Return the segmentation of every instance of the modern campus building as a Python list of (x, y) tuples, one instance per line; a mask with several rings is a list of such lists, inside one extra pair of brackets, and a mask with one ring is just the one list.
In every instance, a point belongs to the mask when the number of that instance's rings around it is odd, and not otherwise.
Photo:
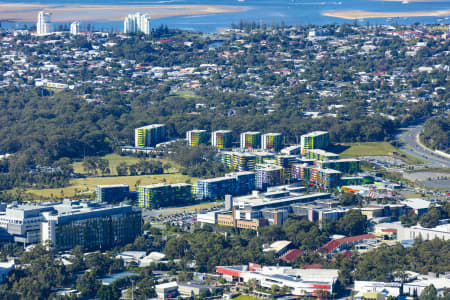
[(197, 146), (201, 144), (207, 144), (209, 136), (207, 131), (205, 130), (192, 130), (186, 132), (186, 138), (188, 146)]
[(147, 208), (157, 208), (177, 205), (182, 204), (189, 203), (193, 202), (192, 185), (184, 183), (180, 183), (168, 184), (163, 183), (159, 184), (154, 184), (143, 186), (138, 187), (138, 202), (140, 207)]
[(212, 132), (211, 137), (211, 143), (213, 147), (220, 149), (224, 149), (231, 148), (232, 146), (232, 131), (230, 130), (220, 130)]
[(279, 166), (268, 164), (257, 164), (255, 173), (256, 175), (255, 179), (256, 189), (258, 190), (265, 191), (269, 187), (270, 187), (282, 184), (282, 176), (283, 168)]
[(282, 173), (282, 181), (290, 180), (291, 178), (292, 167), (297, 161), (297, 157), (292, 155), (277, 155), (276, 158), (276, 165), (281, 167), (283, 168)]
[[(242, 196), (227, 196), (225, 199), (225, 210), (202, 213), (197, 214), (197, 221), (201, 223), (215, 224), (240, 228), (255, 230), (262, 226), (272, 224), (282, 226), (289, 213), (295, 213), (294, 206), (308, 204), (317, 201), (323, 201), (330, 198), (330, 193), (322, 193), (304, 194), (306, 188), (298, 185), (279, 186), (268, 188), (267, 192), (262, 193), (258, 191), (254, 191), (250, 194)], [(307, 216), (306, 212), (302, 215)]]
[(329, 146), (329, 133), (326, 131), (316, 131), (306, 134), (302, 135), (301, 138), (301, 142), (302, 154), (305, 155), (307, 151), (307, 150), (314, 149), (321, 149), (325, 148)]
[(333, 188), (337, 187), (340, 183), (340, 180), (342, 173), (339, 171), (331, 169), (325, 169), (317, 167), (315, 167), (311, 169), (310, 183), (320, 188), (327, 189)]
[(285, 286), (289, 289), (291, 294), (295, 296), (317, 296), (321, 295), (325, 298), (333, 293), (333, 289), (338, 278), (339, 269), (296, 269), (289, 267), (272, 266), (268, 267), (250, 263), (249, 265), (229, 266), (217, 266), (216, 271), (229, 281), (239, 281), (248, 282), (252, 280), (259, 286), (270, 289), (274, 284), (280, 287)]
[(310, 149), (305, 151), (305, 155), (308, 159), (321, 160), (319, 161), (330, 160), (334, 160), (339, 159), (339, 155), (334, 153), (328, 152), (324, 150), (320, 149)]
[(303, 181), (320, 188), (327, 189), (334, 188), (341, 185), (341, 180), (342, 172), (338, 171), (338, 170), (322, 168), (318, 166), (313, 166), (306, 164), (294, 164), (292, 168), (292, 179), (296, 181)]
[(263, 150), (267, 150), (277, 152), (281, 150), (282, 148), (283, 142), (282, 140), (283, 138), (281, 133), (268, 133), (262, 135), (261, 145)]
[(137, 32), (143, 33), (147, 35), (151, 34), (151, 19), (148, 15), (144, 15), (138, 12), (139, 13), (134, 14), (130, 14), (125, 18), (124, 23), (124, 33), (139, 33)]
[(31, 244), (51, 242), (52, 247), (58, 250), (71, 249), (78, 245), (91, 250), (106, 249), (132, 242), (141, 232), (142, 217), (140, 209), (135, 209), (129, 205), (114, 206), (104, 203), (63, 200), (63, 202), (53, 203), (43, 203), (39, 205), (10, 205), (0, 215), (1, 242), (15, 242), (27, 245)]
[(255, 172), (237, 172), (235, 173), (226, 174), (224, 177), (213, 178), (209, 179), (203, 179), (197, 180), (195, 188), (196, 200), (216, 199), (223, 199), (227, 194), (232, 195), (241, 195), (250, 193), (255, 187)]
[(273, 162), (275, 161), (275, 154), (271, 152), (253, 152), (254, 156), (255, 154), (256, 162), (257, 164), (261, 164)]
[(0, 219), (1, 237), (2, 241), (11, 241), (25, 245), (37, 243), (40, 241), (41, 237), (40, 225), (45, 219), (42, 214), (42, 212), (52, 210), (49, 207), (33, 205), (13, 205), (8, 207), (4, 207), (4, 212), (0, 213)]
[(124, 201), (125, 198), (129, 196), (129, 186), (125, 184), (117, 184), (115, 185), (97, 185), (97, 201), (101, 202), (112, 203), (118, 203)]
[(91, 202), (84, 202), (64, 200), (62, 204), (52, 205), (53, 211), (43, 212), (45, 219), (41, 224), (41, 242), (44, 243), (50, 242), (52, 247), (59, 250), (71, 249), (79, 244), (83, 248), (92, 250), (101, 249), (108, 249), (128, 243), (133, 242), (137, 236), (141, 234), (142, 224), (142, 211), (129, 205), (114, 206)]
[(162, 124), (153, 124), (146, 126), (140, 127), (135, 129), (135, 147), (153, 147), (157, 144), (166, 141), (167, 137), (166, 129), (166, 125)]
[(360, 170), (360, 161), (356, 159), (332, 159), (334, 160), (317, 161), (317, 166), (321, 167), (322, 168), (327, 168), (337, 170), (343, 172), (343, 173), (352, 174), (358, 173)]
[(79, 35), (80, 33), (80, 22), (76, 21), (74, 22), (72, 22), (70, 26), (70, 34), (73, 35)]
[(302, 181), (309, 181), (311, 173), (312, 167), (314, 167), (306, 163), (301, 163), (303, 164), (295, 164), (292, 166), (291, 177), (291, 178), (301, 182)]
[(260, 149), (261, 147), (261, 133), (259, 132), (245, 132), (240, 134), (240, 148), (243, 150), (249, 149), (251, 150)]
[(255, 168), (256, 160), (256, 156), (254, 153), (238, 152), (222, 152), (220, 155), (221, 162), (227, 167), (232, 170), (241, 172), (246, 171), (253, 171)]
[(52, 32), (51, 13), (43, 12), (45, 11), (41, 11), (38, 13), (37, 30), (37, 35), (41, 36), (51, 34)]

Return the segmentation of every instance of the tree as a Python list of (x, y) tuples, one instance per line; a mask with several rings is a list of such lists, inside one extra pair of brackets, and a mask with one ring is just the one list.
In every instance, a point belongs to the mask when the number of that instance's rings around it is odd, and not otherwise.
[(116, 171), (119, 177), (120, 176), (124, 176), (128, 174), (128, 167), (126, 163), (125, 162), (121, 162), (117, 167), (116, 165)]
[(358, 194), (358, 196), (353, 193), (343, 193), (340, 197), (339, 201), (342, 206), (349, 206), (358, 204), (358, 198), (360, 197)]
[(325, 229), (329, 234), (341, 234), (349, 236), (361, 235), (362, 234), (367, 233), (368, 222), (366, 216), (361, 214), (360, 210), (352, 209), (347, 211), (344, 217), (326, 224)]
[(98, 290), (96, 296), (101, 300), (115, 300), (120, 299), (120, 291), (115, 288), (114, 286), (110, 285), (102, 285)]
[(276, 294), (280, 289), (280, 288), (277, 284), (273, 284), (271, 287), (271, 290), (273, 294)]
[(436, 288), (432, 284), (430, 285), (424, 289), (420, 295), (420, 300), (436, 300), (438, 299), (437, 292)]
[(418, 215), (411, 210), (410, 210), (399, 218), (402, 224), (409, 226), (413, 226), (417, 224), (418, 220)]
[(428, 212), (421, 216), (419, 221), (421, 226), (428, 228), (432, 228), (435, 227), (439, 224), (440, 216), (441, 218), (441, 213), (439, 209), (434, 207), (430, 208), (429, 208)]
[(93, 272), (87, 272), (77, 280), (76, 287), (82, 294), (83, 296), (87, 296), (89, 297), (94, 296), (97, 294), (97, 290), (99, 289), (101, 285), (100, 281), (96, 280), (95, 276)]

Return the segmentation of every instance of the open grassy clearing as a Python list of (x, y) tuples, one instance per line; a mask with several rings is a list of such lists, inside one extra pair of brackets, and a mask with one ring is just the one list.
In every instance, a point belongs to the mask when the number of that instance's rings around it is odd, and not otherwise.
[(70, 186), (64, 188), (48, 189), (31, 189), (27, 190), (27, 193), (48, 198), (53, 198), (72, 197), (76, 195), (86, 195), (87, 198), (96, 191), (96, 185), (100, 185), (117, 184), (121, 183), (130, 185), (130, 190), (136, 190), (136, 186), (150, 184), (166, 182), (167, 183), (186, 182), (188, 181), (194, 183), (197, 179), (177, 173), (173, 174), (144, 175), (140, 176), (122, 176), (100, 177), (93, 177), (74, 179), (70, 181)]
[(350, 143), (342, 144), (343, 146), (350, 147), (339, 154), (342, 158), (346, 158), (362, 156), (393, 156), (394, 152), (398, 152), (398, 149), (393, 146), (387, 142), (368, 142), (364, 143)]
[(343, 151), (339, 155), (343, 158), (347, 158), (365, 156), (389, 156), (394, 157), (400, 159), (404, 161), (408, 164), (421, 164), (426, 163), (421, 159), (417, 158), (404, 152), (393, 146), (387, 142), (367, 142), (363, 143), (351, 143), (339, 144), (343, 147), (349, 147)]
[[(116, 167), (123, 162), (129, 165), (137, 163), (141, 158), (136, 157), (132, 156), (123, 156), (116, 154), (109, 154), (100, 158), (109, 160), (109, 167), (111, 171), (111, 175), (117, 175)], [(172, 166), (168, 171), (170, 173), (176, 173), (181, 168), (177, 164), (173, 162), (166, 159), (156, 158), (144, 158), (148, 160), (159, 161), (164, 164), (168, 164)], [(82, 161), (73, 163), (74, 172), (87, 175), (87, 172), (83, 168)]]
[(173, 94), (169, 95), (169, 97), (173, 97), (176, 96), (186, 98), (194, 98), (203, 99), (203, 97), (201, 96), (196, 95), (193, 91), (189, 90), (180, 90)]

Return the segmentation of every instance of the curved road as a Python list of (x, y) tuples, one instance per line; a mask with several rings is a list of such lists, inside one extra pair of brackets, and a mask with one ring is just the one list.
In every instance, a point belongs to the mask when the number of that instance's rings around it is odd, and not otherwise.
[(450, 168), (450, 160), (437, 154), (422, 147), (417, 143), (416, 138), (417, 134), (423, 130), (423, 125), (416, 125), (406, 128), (402, 129), (402, 132), (395, 137), (401, 142), (400, 150), (401, 149), (409, 154), (413, 155), (427, 161), (434, 166), (441, 167)]

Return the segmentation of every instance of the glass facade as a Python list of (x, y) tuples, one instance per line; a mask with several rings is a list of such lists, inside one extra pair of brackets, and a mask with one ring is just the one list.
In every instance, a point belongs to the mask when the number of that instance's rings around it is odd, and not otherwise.
[(212, 146), (221, 149), (231, 148), (232, 146), (232, 131), (228, 130), (222, 130), (218, 131), (214, 131), (212, 134), (211, 139)]
[(192, 192), (192, 185), (181, 183), (176, 184), (158, 184), (152, 185), (142, 186), (138, 188), (138, 198), (139, 206), (145, 208), (155, 208), (164, 207), (188, 203), (190, 203), (194, 200)]
[(142, 218), (141, 211), (134, 210), (119, 212), (112, 215), (102, 215), (89, 217), (89, 214), (84, 215), (83, 218), (77, 219), (76, 215), (71, 215), (71, 220), (65, 222), (63, 216), (54, 226), (55, 239), (52, 241), (53, 247), (59, 250), (70, 249), (78, 245), (89, 250), (100, 249), (107, 249), (128, 243), (133, 242), (137, 236), (141, 234), (142, 222)]

